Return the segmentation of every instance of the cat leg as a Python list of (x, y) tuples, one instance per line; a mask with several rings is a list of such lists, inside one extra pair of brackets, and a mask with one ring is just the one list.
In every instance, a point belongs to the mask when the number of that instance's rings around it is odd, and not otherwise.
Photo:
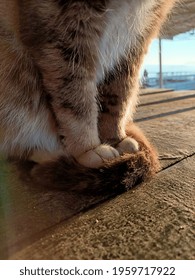
[[(32, 49), (32, 54), (39, 68), (43, 78), (43, 85), (47, 94), (51, 112), (55, 120), (57, 127), (57, 131), (58, 137), (63, 147), (64, 152), (69, 158), (73, 157), (76, 161), (85, 166), (94, 168), (102, 166), (104, 162), (119, 156), (119, 152), (111, 146), (102, 143), (99, 137), (98, 124), (98, 120), (99, 108), (97, 102), (97, 98), (98, 92), (96, 82), (96, 71), (98, 55), (97, 54), (97, 42), (101, 33), (101, 24), (98, 17), (91, 17), (92, 10), (89, 8), (89, 22), (84, 21), (79, 17), (86, 17), (88, 7), (83, 3), (77, 3), (81, 8), (79, 14), (75, 13), (74, 21), (67, 21), (63, 27), (59, 18), (59, 27), (55, 29), (61, 29), (61, 34), (55, 34), (55, 39), (53, 42), (50, 38), (46, 38)], [(83, 5), (85, 5), (85, 9), (81, 10)], [(70, 10), (74, 13), (74, 7)], [(77, 21), (78, 25), (74, 26)]]
[[(47, 89), (52, 110), (56, 120), (58, 135), (64, 150), (64, 151), (68, 156), (73, 157), (80, 163), (85, 166), (94, 168), (103, 165), (104, 161), (117, 157), (119, 154), (116, 149), (108, 145), (101, 144), (99, 137), (98, 126), (98, 106), (96, 102), (97, 92), (96, 84), (93, 80), (93, 76), (86, 69), (80, 65), (78, 69), (71, 70), (73, 66), (70, 61), (66, 62), (62, 56), (56, 56), (55, 61), (61, 62), (64, 67), (64, 73), (60, 76), (54, 77), (54, 73), (50, 76), (48, 72), (47, 72), (49, 79), (45, 74), (45, 86)], [(55, 69), (53, 64), (51, 70)], [(60, 75), (62, 73), (55, 72)], [(49, 59), (51, 64), (51, 59)]]
[(101, 112), (99, 122), (99, 128), (101, 140), (108, 143), (112, 144), (117, 149), (120, 154), (127, 153), (137, 152), (139, 150), (139, 146), (138, 142), (134, 139), (126, 135), (126, 127), (128, 122), (132, 121), (132, 117), (137, 103), (138, 91), (139, 90), (137, 68), (131, 65), (131, 60), (123, 59), (121, 63), (111, 72), (107, 74), (106, 79), (99, 86), (101, 105)]
[[(51, 110), (53, 110), (53, 115), (55, 115), (59, 138), (63, 146), (64, 151), (68, 156), (73, 157), (80, 163), (85, 166), (94, 168), (99, 167), (103, 164), (105, 159), (106, 160), (112, 159), (120, 155), (119, 154), (116, 149), (108, 145), (101, 144), (99, 137), (97, 122), (98, 118), (98, 107), (96, 101), (97, 91), (95, 82), (87, 80), (92, 77), (85, 77), (85, 73), (78, 74), (75, 70), (71, 80), (68, 78), (64, 78), (66, 81), (63, 86), (63, 91), (59, 90), (50, 91)], [(57, 85), (57, 83), (53, 81), (53, 83)]]

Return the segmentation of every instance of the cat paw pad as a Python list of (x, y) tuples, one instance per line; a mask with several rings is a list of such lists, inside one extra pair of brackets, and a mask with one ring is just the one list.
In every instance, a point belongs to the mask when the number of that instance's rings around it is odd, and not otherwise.
[(119, 143), (116, 148), (121, 156), (122, 154), (126, 153), (134, 153), (138, 151), (139, 151), (139, 146), (138, 142), (134, 139), (130, 137), (128, 137), (126, 138)]
[(92, 168), (98, 168), (104, 165), (105, 161), (115, 159), (113, 158), (119, 157), (119, 152), (114, 148), (108, 145), (103, 145), (103, 144), (93, 149), (86, 152), (80, 156), (77, 160), (81, 165)]

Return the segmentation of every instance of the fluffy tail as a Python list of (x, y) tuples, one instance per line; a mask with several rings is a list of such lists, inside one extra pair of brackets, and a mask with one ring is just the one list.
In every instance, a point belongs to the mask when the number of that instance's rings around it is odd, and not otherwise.
[(127, 135), (133, 137), (140, 144), (140, 152), (125, 155), (106, 163), (102, 168), (98, 169), (87, 168), (82, 166), (75, 162), (68, 162), (62, 157), (55, 161), (42, 164), (36, 164), (31, 168), (30, 173), (31, 179), (33, 183), (47, 188), (67, 190), (81, 192), (97, 193), (106, 192), (119, 193), (129, 189), (141, 182), (151, 178), (159, 169), (159, 164), (157, 154), (155, 150), (140, 130), (140, 129), (133, 124), (131, 124), (127, 129)]

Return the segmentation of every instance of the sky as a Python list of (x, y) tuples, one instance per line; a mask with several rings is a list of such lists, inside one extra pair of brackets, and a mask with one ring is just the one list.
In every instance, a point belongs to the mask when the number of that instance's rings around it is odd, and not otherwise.
[[(191, 65), (195, 66), (195, 35), (183, 34), (177, 36), (172, 40), (167, 40), (163, 39), (162, 42), (162, 58), (163, 64), (170, 65)], [(158, 40), (154, 40), (151, 46), (150, 47), (149, 51), (145, 58), (144, 62), (144, 66), (147, 65), (157, 65), (159, 62), (159, 44)]]

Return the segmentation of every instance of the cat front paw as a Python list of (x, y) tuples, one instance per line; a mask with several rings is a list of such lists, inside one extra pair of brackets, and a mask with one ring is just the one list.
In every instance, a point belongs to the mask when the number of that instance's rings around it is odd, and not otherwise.
[(121, 141), (117, 146), (116, 148), (118, 151), (120, 155), (127, 153), (134, 153), (138, 151), (139, 151), (139, 146), (138, 142), (134, 139), (130, 137), (127, 137)]
[(119, 152), (114, 148), (108, 145), (102, 144), (95, 148), (86, 152), (80, 156), (77, 160), (81, 165), (92, 168), (98, 168), (104, 165), (105, 161), (115, 159), (113, 158), (119, 157)]

